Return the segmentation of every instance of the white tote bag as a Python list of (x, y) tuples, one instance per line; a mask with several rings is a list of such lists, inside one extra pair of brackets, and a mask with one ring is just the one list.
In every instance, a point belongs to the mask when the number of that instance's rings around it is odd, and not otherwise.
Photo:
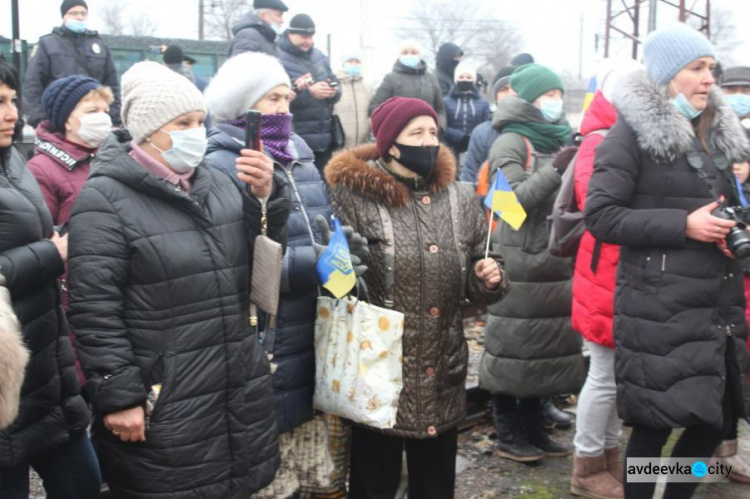
[(318, 297), (315, 328), (316, 384), (314, 396), (314, 408), (326, 413), (336, 415), (367, 426), (384, 429), (391, 428), (396, 424), (399, 396), (403, 386), (402, 371), (402, 341), (404, 325), (404, 314), (390, 309), (377, 307), (351, 297), (339, 300), (328, 297)]

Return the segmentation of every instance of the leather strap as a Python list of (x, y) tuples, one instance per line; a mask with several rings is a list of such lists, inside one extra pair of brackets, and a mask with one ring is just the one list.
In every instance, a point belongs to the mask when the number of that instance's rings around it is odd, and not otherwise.
[(387, 308), (393, 308), (395, 295), (395, 242), (392, 221), (387, 209), (382, 203), (377, 203), (377, 206), (385, 238), (385, 250), (384, 248), (386, 269), (385, 278), (385, 292), (386, 294), (384, 306)]
[(452, 230), (454, 237), (454, 242), (460, 265), (461, 271), (461, 279), (460, 302), (462, 307), (467, 296), (466, 288), (468, 272), (466, 255), (464, 251), (460, 233), (462, 225), (459, 214), (457, 190), (457, 184), (453, 183), (448, 186), (449, 200), (452, 224)]

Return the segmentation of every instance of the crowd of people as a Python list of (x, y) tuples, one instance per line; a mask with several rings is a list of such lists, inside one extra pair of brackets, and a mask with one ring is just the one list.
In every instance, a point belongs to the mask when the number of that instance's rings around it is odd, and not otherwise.
[[(737, 450), (738, 420), (750, 420), (747, 298), (750, 294), (749, 238), (744, 228), (750, 185), (750, 67), (719, 68), (713, 46), (702, 34), (683, 24), (657, 29), (643, 43), (643, 62), (610, 58), (598, 68), (598, 87), (576, 134), (565, 115), (565, 87), (559, 74), (521, 53), (491, 79), (491, 103), (482, 95), (480, 75), (456, 43), (441, 45), (431, 72), (419, 43), (404, 40), (391, 71), (374, 91), (367, 87), (360, 54), (346, 53), (337, 72), (314, 43), (315, 23), (307, 14), (297, 14), (285, 29), (283, 0), (258, 0), (234, 28), (230, 57), (209, 82), (194, 77), (190, 58), (177, 46), (164, 47), (162, 63), (138, 62), (118, 78), (110, 52), (96, 33), (87, 29), (88, 6), (84, 0), (64, 0), (61, 23), (34, 48), (23, 83), (16, 68), (0, 60), (0, 498), (27, 498), (31, 467), (40, 475), (49, 498), (99, 498), (104, 486), (116, 498), (394, 498), (407, 481), (409, 498), (454, 498), (459, 425), (465, 416), (468, 349), (461, 323), (466, 302), (488, 308), (479, 383), (491, 396), (499, 456), (523, 463), (573, 455), (571, 493), (585, 498), (652, 498), (655, 484), (628, 481), (625, 458), (659, 458), (673, 429), (683, 428), (671, 457), (720, 457), (732, 464), (732, 479), (750, 484), (750, 465)], [(317, 299), (325, 293), (317, 265), (330, 241), (333, 215), (342, 222), (358, 278), (371, 304), (403, 313), (402, 382), (396, 422), (385, 430), (315, 411)], [(248, 315), (256, 246), (262, 234), (282, 246), (278, 312), (255, 323)], [(551, 251), (548, 224), (568, 180), (585, 227), (574, 256)], [(484, 210), (482, 197), (498, 177), (507, 183), (526, 215), (518, 228)], [(564, 428), (571, 420), (554, 406), (557, 396), (580, 393), (573, 449), (549, 437), (550, 420)], [(13, 145), (24, 116), (36, 133), (34, 156), (25, 159)], [(699, 484), (668, 482), (664, 498), (689, 498)], [(247, 143), (249, 113), (259, 113), (260, 148)], [(623, 423), (633, 428), (625, 449), (620, 449)]]

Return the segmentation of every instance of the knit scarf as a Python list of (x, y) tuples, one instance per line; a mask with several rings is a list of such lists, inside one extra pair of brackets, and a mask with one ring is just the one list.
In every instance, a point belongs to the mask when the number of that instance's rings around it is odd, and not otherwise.
[(533, 146), (535, 150), (544, 153), (552, 153), (557, 151), (569, 143), (572, 133), (572, 128), (567, 124), (563, 125), (559, 125), (548, 123), (528, 122), (526, 123), (513, 123), (503, 127), (501, 133), (508, 132), (515, 132), (527, 138)]
[[(261, 115), (261, 130), (260, 135), (264, 150), (276, 161), (284, 166), (292, 162), (295, 158), (292, 154), (289, 144), (291, 132), (293, 115), (288, 113), (286, 114), (265, 114)], [(229, 124), (239, 128), (244, 128), (246, 124), (245, 118), (229, 122)]]

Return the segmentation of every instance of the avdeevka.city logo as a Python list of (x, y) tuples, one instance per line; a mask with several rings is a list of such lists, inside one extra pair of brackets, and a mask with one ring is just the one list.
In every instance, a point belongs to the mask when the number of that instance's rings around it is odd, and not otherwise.
[(697, 477), (700, 478), (704, 477), (708, 472), (708, 468), (706, 464), (701, 461), (697, 461), (692, 465), (691, 470), (692, 474)]
[(729, 476), (733, 467), (720, 459), (707, 460), (702, 458), (687, 458), (627, 458), (627, 481), (631, 483), (652, 483), (662, 480), (673, 482), (710, 482), (721, 481)]

